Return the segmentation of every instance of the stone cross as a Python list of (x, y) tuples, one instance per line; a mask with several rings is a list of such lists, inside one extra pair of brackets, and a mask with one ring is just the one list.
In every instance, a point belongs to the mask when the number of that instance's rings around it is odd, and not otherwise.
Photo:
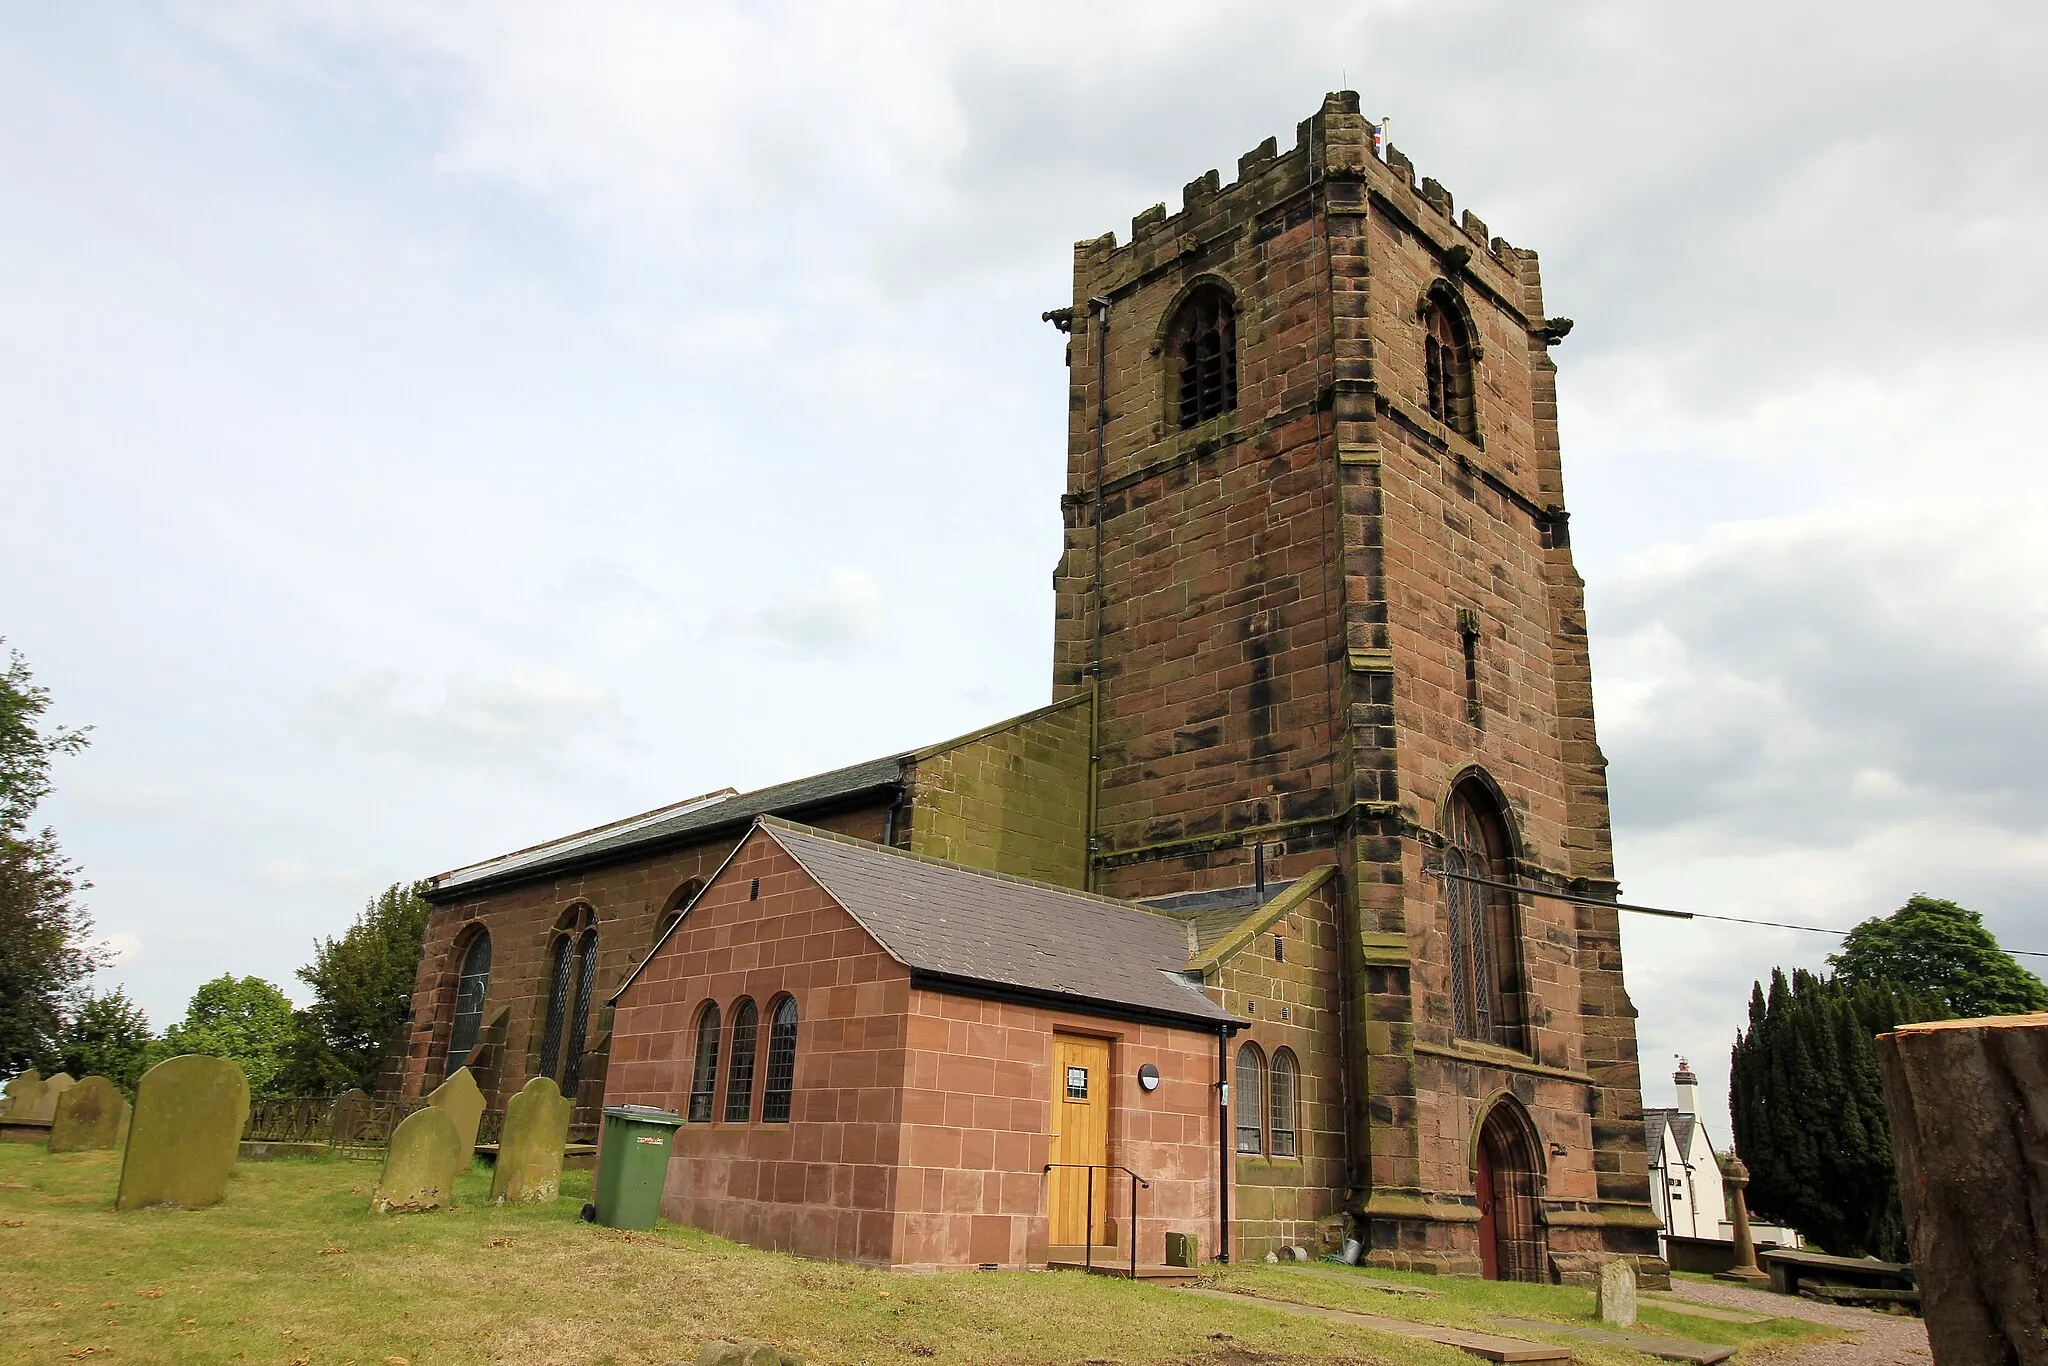
[(249, 1085), (239, 1066), (229, 1060), (198, 1055), (181, 1055), (156, 1064), (145, 1073), (138, 1086), (115, 1207), (123, 1211), (154, 1207), (198, 1208), (220, 1203), (235, 1167), (240, 1139), (249, 1115)]
[(1752, 1283), (1764, 1283), (1770, 1278), (1757, 1265), (1746, 1200), (1746, 1188), (1750, 1181), (1750, 1172), (1738, 1156), (1733, 1156), (1723, 1174), (1724, 1183), (1732, 1194), (1733, 1217), (1734, 1265), (1717, 1275), (1718, 1279)]
[(546, 1077), (536, 1077), (508, 1102), (490, 1194), (491, 1204), (550, 1202), (557, 1198), (568, 1128), (575, 1102), (561, 1096), (555, 1081)]
[(47, 1151), (54, 1153), (114, 1148), (120, 1146), (129, 1118), (129, 1105), (107, 1077), (88, 1076), (64, 1091), (57, 1100)]
[(430, 1104), (405, 1118), (391, 1134), (384, 1167), (371, 1202), (372, 1213), (385, 1214), (433, 1210), (454, 1205), (454, 1178), (467, 1164), (470, 1152), (464, 1149), (454, 1121), (445, 1109)]
[(466, 1065), (453, 1073), (427, 1097), (428, 1103), (445, 1111), (455, 1123), (465, 1162), (473, 1157), (482, 1114), (485, 1107), (484, 1098)]

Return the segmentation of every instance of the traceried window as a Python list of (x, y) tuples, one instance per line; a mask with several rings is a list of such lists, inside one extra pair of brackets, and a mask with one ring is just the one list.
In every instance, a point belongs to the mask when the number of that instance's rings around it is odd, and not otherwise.
[(1236, 1111), (1236, 1151), (1241, 1154), (1262, 1154), (1265, 1150), (1263, 1127), (1265, 1096), (1265, 1062), (1256, 1045), (1248, 1043), (1241, 1045), (1236, 1056), (1234, 1083)]
[(1470, 878), (1502, 883), (1512, 881), (1506, 825), (1490, 792), (1476, 780), (1458, 786), (1445, 805), (1444, 872), (1465, 876), (1442, 878), (1447, 904), (1446, 931), (1449, 938), (1454, 1031), (1457, 1036), (1520, 1050), (1525, 1048), (1520, 935), (1514, 893)]
[(713, 1103), (717, 1078), (721, 1020), (720, 1012), (716, 1003), (707, 1003), (699, 1014), (692, 1078), (686, 1117), (689, 1123), (709, 1123), (713, 1118)]
[(1297, 1109), (1299, 1096), (1299, 1071), (1295, 1056), (1290, 1049), (1282, 1048), (1276, 1051), (1271, 1061), (1269, 1083), (1270, 1094), (1269, 1119), (1270, 1152), (1275, 1157), (1298, 1157)]
[(1218, 285), (1204, 284), (1188, 295), (1180, 304), (1167, 331), (1165, 358), (1173, 379), (1174, 409), (1178, 426), (1186, 429), (1237, 408), (1235, 315), (1229, 294)]
[(1424, 305), (1423, 318), (1425, 330), (1424, 353), (1427, 400), (1430, 415), (1469, 440), (1476, 437), (1476, 414), (1473, 396), (1472, 347), (1464, 325), (1448, 301), (1434, 292)]
[(727, 1123), (747, 1123), (752, 1117), (753, 1087), (757, 1049), (758, 1009), (752, 1000), (743, 998), (734, 1012), (724, 1114)]
[(790, 1120), (797, 1044), (798, 1008), (794, 998), (785, 996), (774, 1007), (769, 1032), (766, 1070), (761, 1119), (768, 1123), (786, 1123)]
[(570, 1017), (568, 1044), (561, 1082), (561, 1092), (574, 1099), (580, 1085), (590, 1010), (595, 990), (598, 944), (598, 931), (593, 927), (585, 930), (578, 942), (576, 957), (576, 985)]
[(540, 1063), (540, 1074), (557, 1079), (564, 1031), (572, 992), (574, 988), (575, 942), (571, 936), (563, 934), (555, 937), (551, 950), (548, 1003)]
[(580, 1083), (583, 1052), (586, 1046), (589, 1014), (595, 991), (598, 943), (594, 912), (586, 905), (575, 905), (561, 916), (550, 948), (547, 1011), (543, 1030), (539, 1073), (558, 1082), (562, 1094), (573, 1098)]
[(489, 932), (479, 930), (466, 948), (457, 981), (446, 1070), (450, 1075), (464, 1065), (476, 1044), (481, 1025), (490, 976), (492, 950)]

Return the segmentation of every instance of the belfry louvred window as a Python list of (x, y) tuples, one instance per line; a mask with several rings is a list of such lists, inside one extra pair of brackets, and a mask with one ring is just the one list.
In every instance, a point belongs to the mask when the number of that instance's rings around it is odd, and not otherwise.
[(1472, 346), (1465, 327), (1445, 297), (1433, 291), (1423, 306), (1426, 401), (1431, 416), (1465, 438), (1474, 440), (1477, 431), (1472, 370)]
[(1178, 426), (1185, 429), (1237, 408), (1235, 315), (1230, 297), (1222, 287), (1211, 284), (1198, 287), (1181, 302), (1167, 330), (1166, 360), (1174, 379), (1175, 413)]
[(1443, 862), (1453, 1011), (1453, 1030), (1457, 1036), (1519, 1050), (1526, 1049), (1521, 982), (1522, 968), (1518, 910), (1513, 893), (1469, 879), (1508, 883), (1512, 871), (1505, 823), (1490, 793), (1478, 781), (1466, 781), (1446, 801)]

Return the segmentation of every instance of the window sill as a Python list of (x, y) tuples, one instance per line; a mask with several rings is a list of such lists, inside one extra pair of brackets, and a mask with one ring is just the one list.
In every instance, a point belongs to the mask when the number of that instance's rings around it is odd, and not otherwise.
[(1507, 1048), (1470, 1041), (1460, 1040), (1449, 1046), (1418, 1042), (1413, 1045), (1415, 1053), (1477, 1065), (1495, 1067), (1522, 1074), (1560, 1079), (1587, 1085), (1593, 1085), (1593, 1078), (1588, 1074), (1535, 1062), (1530, 1056)]

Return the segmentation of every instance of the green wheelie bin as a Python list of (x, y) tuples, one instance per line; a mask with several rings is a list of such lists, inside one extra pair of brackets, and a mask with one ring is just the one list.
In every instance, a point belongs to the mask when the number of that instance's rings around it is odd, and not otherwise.
[(651, 1230), (657, 1217), (674, 1130), (684, 1122), (679, 1114), (645, 1106), (626, 1105), (604, 1108), (594, 1203), (594, 1221), (604, 1226), (636, 1230)]

